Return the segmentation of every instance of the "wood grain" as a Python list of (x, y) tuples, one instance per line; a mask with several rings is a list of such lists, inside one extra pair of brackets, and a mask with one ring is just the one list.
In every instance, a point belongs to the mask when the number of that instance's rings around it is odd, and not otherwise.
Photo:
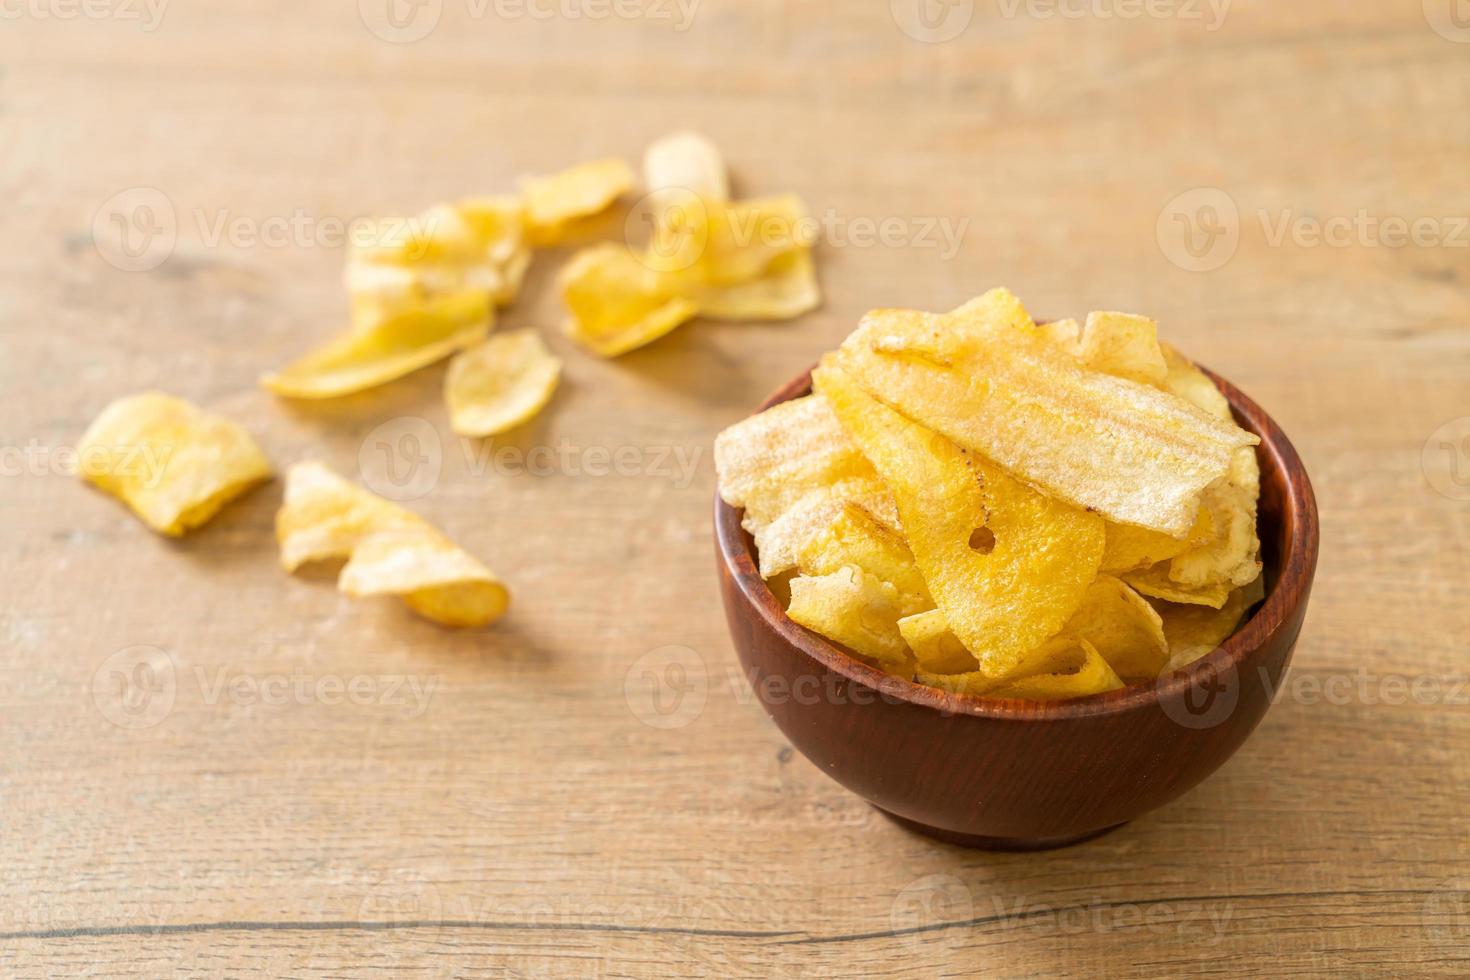
[[(122, 19), (18, 17), (0, 29), (0, 221), (10, 248), (0, 271), (0, 511), (6, 548), (0, 570), (0, 973), (16, 976), (204, 974), (859, 976), (1463, 975), (1470, 967), (1470, 667), (1470, 502), (1441, 466), (1470, 407), (1470, 255), (1452, 226), (1470, 212), (1469, 48), (1433, 31), (1418, 2), (1237, 0), (1219, 30), (1179, 18), (1041, 17), (983, 1), (955, 40), (922, 44), (897, 29), (886, 3), (703, 0), (687, 30), (645, 20), (473, 16), (477, 6), (446, 0), (438, 29), (414, 44), (383, 43), (348, 2), (169, 4), (154, 31)], [(1323, 549), (1310, 613), (1279, 703), (1227, 766), (1180, 800), (1093, 844), (1043, 855), (980, 855), (904, 833), (795, 754), (740, 680), (710, 568), (711, 439), (881, 304), (946, 309), (999, 282), (1048, 314), (1118, 307), (1153, 313), (1176, 344), (1235, 382), (1290, 432), (1319, 493)], [(448, 437), (436, 367), (359, 398), (307, 409), (271, 399), (254, 381), (344, 324), (340, 247), (318, 233), (325, 224), (513, 187), (517, 177), (612, 153), (635, 158), (652, 137), (692, 124), (725, 147), (742, 193), (798, 192), (833, 225), (818, 257), (827, 306), (796, 324), (696, 324), (612, 364), (589, 359), (562, 339), (552, 277), (563, 256), (545, 255), (505, 326), (540, 326), (567, 364), (565, 387), (540, 421), (500, 445), (574, 460), (516, 469)], [(107, 401), (154, 385), (241, 420), (281, 464), (317, 457), (349, 474), (381, 466), (382, 424), (419, 417), (441, 436), (438, 482), (411, 505), (496, 569), (516, 592), (511, 618), (490, 633), (448, 634), (385, 602), (349, 601), (323, 579), (281, 574), (270, 529), (280, 484), (261, 489), (180, 544), (159, 540), (116, 504), (62, 473), (58, 455)], [(162, 192), (176, 218), (173, 254), (151, 272), (122, 272), (93, 245), (93, 217), (114, 194), (143, 186)], [(1239, 247), (1218, 269), (1186, 271), (1171, 201), (1200, 187), (1223, 190), (1239, 214)], [(1438, 220), (1438, 239), (1395, 247), (1355, 232), (1340, 246), (1275, 232), (1282, 218), (1322, 221), (1358, 215)], [(172, 669), (173, 701), (134, 698), (118, 725), (108, 658), (152, 646)], [(313, 228), (274, 245), (211, 233), (233, 218), (257, 229), (300, 213)], [(969, 220), (952, 254), (919, 233), (940, 219)], [(628, 473), (589, 474), (588, 461), (624, 447), (639, 460)], [(899, 221), (898, 240), (862, 243), (857, 222)]]

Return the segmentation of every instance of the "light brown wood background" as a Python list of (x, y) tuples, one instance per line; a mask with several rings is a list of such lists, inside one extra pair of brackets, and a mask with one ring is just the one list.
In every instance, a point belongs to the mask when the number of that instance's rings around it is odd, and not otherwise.
[[(861, 976), (1463, 975), (1470, 971), (1470, 485), (1470, 443), (1457, 443), (1470, 412), (1470, 38), (1435, 0), (1237, 0), (1217, 25), (1208, 4), (1069, 3), (1082, 17), (1045, 16), (1049, 4), (957, 0), (958, 37), (930, 44), (905, 34), (887, 3), (702, 0), (685, 26), (675, 5), (646, 0), (641, 17), (578, 18), (576, 0), (540, 0), (549, 18), (448, 0), (432, 33), (413, 44), (380, 40), (351, 1), (171, 0), (155, 24), (140, 0), (114, 0), (71, 20), (67, 0), (27, 0), (0, 22), (0, 438), (7, 466), (0, 482), (0, 972), (6, 975)], [(1317, 587), (1288, 688), (1255, 736), (1223, 770), (1180, 801), (1090, 845), (1030, 857), (963, 851), (904, 834), (795, 754), (742, 687), (718, 603), (710, 545), (711, 438), (881, 304), (946, 309), (994, 284), (1008, 284), (1042, 315), (1113, 307), (1156, 314), (1170, 338), (1265, 404), (1295, 440), (1315, 480), (1324, 532)], [(743, 193), (797, 191), (834, 229), (819, 256), (826, 307), (796, 323), (695, 325), (613, 364), (593, 360), (564, 340), (547, 254), (506, 324), (541, 326), (567, 361), (565, 388), (542, 418), (504, 442), (540, 471), (515, 472), (446, 434), (439, 366), (365, 395), (311, 408), (272, 399), (254, 379), (345, 324), (334, 222), (513, 188), (517, 177), (612, 153), (635, 159), (651, 138), (688, 125), (724, 147)], [(280, 464), (313, 457), (382, 485), (382, 446), (424, 451), (442, 470), (415, 507), (502, 573), (516, 592), (512, 615), (488, 633), (447, 633), (384, 601), (340, 597), (330, 578), (279, 572), (271, 529), (280, 483), (259, 490), (181, 544), (158, 539), (118, 505), (63, 473), (65, 450), (109, 399), (156, 385), (246, 423)], [(146, 273), (119, 270), (106, 202), (125, 191), (129, 219), (177, 234), (167, 261)], [(1361, 230), (1329, 246), (1277, 225), (1359, 215), (1429, 222), (1407, 246)], [(1188, 272), (1176, 213), (1237, 231)], [(211, 233), (222, 219), (248, 231), (296, 216), (304, 228), (271, 245)], [(622, 447), (637, 473), (596, 477), (580, 467)], [(936, 219), (969, 223), (952, 255), (924, 235)], [(685, 663), (686, 701), (644, 682)], [(854, 242), (862, 223), (887, 219), (903, 241)], [(687, 479), (660, 454), (698, 454)], [(141, 645), (161, 669), (130, 674)]]

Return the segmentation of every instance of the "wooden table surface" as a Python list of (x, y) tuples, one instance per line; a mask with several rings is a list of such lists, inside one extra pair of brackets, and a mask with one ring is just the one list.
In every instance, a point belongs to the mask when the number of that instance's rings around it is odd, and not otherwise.
[[(1470, 35), (1448, 0), (1240, 0), (1223, 11), (1204, 0), (955, 0), (918, 21), (911, 2), (434, 0), (389, 21), (380, 2), (29, 0), (5, 5), (0, 42), (0, 187), (7, 258), (0, 270), (0, 518), (0, 975), (855, 976), (1467, 975), (1470, 963), (1470, 258)], [(712, 437), (881, 305), (946, 309), (997, 283), (1048, 315), (1117, 307), (1155, 314), (1169, 338), (1249, 391), (1292, 435), (1316, 483), (1323, 535), (1316, 591), (1288, 684), (1254, 738), (1215, 776), (1170, 806), (1084, 847), (1027, 856), (965, 851), (908, 835), (817, 771), (767, 721), (739, 675), (716, 594), (711, 545)], [(823, 222), (821, 311), (789, 324), (696, 324), (615, 363), (592, 359), (561, 335), (555, 252), (542, 255), (506, 325), (539, 325), (567, 362), (565, 387), (542, 418), (491, 447), (448, 436), (439, 366), (364, 395), (311, 407), (271, 398), (255, 378), (344, 326), (342, 224), (514, 186), (518, 177), (609, 154), (636, 159), (651, 138), (691, 125), (724, 147), (742, 193), (799, 192)], [(279, 480), (176, 544), (66, 473), (66, 451), (104, 403), (148, 386), (168, 389), (243, 422), (281, 465), (312, 457), (403, 497), (510, 581), (513, 613), (490, 631), (453, 633), (412, 617), (398, 603), (342, 597), (330, 576), (281, 573), (272, 532)]]

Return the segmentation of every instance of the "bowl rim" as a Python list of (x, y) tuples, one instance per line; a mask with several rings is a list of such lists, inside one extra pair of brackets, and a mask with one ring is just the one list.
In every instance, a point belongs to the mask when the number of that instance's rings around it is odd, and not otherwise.
[[(826, 639), (790, 620), (758, 570), (750, 539), (741, 524), (742, 509), (729, 506), (715, 490), (715, 538), (725, 572), (733, 579), (744, 599), (779, 637), (819, 665), (886, 698), (951, 715), (967, 715), (1003, 721), (1034, 723), (1118, 714), (1158, 704), (1165, 697), (1176, 699), (1191, 690), (1205, 690), (1219, 676), (1231, 677), (1252, 655), (1268, 647), (1272, 638), (1291, 621), (1306, 598), (1315, 570), (1319, 546), (1318, 514), (1314, 491), (1298, 453), (1279, 426), (1261, 407), (1226, 379), (1197, 363), (1227, 399), (1238, 423), (1261, 438), (1257, 451), (1264, 468), (1284, 473), (1286, 491), (1281, 519), (1288, 526), (1277, 581), (1253, 615), (1214, 651), (1147, 684), (1134, 684), (1115, 691), (1058, 701), (1026, 701), (945, 691), (886, 673), (859, 660)], [(763, 401), (758, 411), (811, 393), (811, 368), (784, 384)]]

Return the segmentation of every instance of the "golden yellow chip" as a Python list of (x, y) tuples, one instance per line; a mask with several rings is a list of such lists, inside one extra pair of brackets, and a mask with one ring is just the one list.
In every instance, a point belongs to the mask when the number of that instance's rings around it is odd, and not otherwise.
[[(1190, 548), (1173, 559), (1168, 567), (1171, 580), (1193, 590), (1214, 585), (1243, 586), (1257, 578), (1261, 569), (1257, 528), (1257, 505), (1260, 489), (1259, 463), (1253, 448), (1243, 447), (1233, 452), (1227, 476), (1206, 489), (1202, 499), (1202, 514), (1209, 515), (1213, 531), (1203, 540), (1192, 541)], [(1172, 348), (1165, 347), (1162, 352), (1169, 369), (1165, 388), (1218, 418), (1229, 421), (1232, 417), (1228, 402), (1206, 375)]]
[(1234, 590), (1220, 609), (1163, 602), (1157, 603), (1169, 649), (1168, 670), (1178, 669), (1215, 650), (1234, 633), (1252, 607), (1264, 598), (1264, 582), (1261, 577), (1251, 583)]
[(351, 595), (395, 594), (400, 596), (418, 613), (446, 625), (463, 627), (485, 625), (502, 616), (508, 606), (509, 592), (485, 566), (450, 542), (423, 518), (346, 481), (319, 463), (304, 462), (289, 469), (284, 502), (277, 516), (276, 529), (283, 566), (290, 572), (311, 561), (348, 558), (339, 577), (339, 588)]
[(758, 278), (734, 284), (695, 284), (686, 293), (698, 308), (701, 315), (714, 319), (755, 321), (792, 319), (821, 305), (821, 295), (815, 274), (815, 265), (809, 249), (798, 249), (776, 257)]
[(1158, 339), (1156, 322), (1148, 317), (1112, 312), (1091, 312), (1073, 352), (1083, 363), (1093, 370), (1155, 386), (1163, 384), (1168, 372)]
[(1170, 579), (1169, 564), (1159, 564), (1151, 567), (1122, 574), (1121, 579), (1145, 596), (1185, 604), (1209, 606), (1218, 610), (1224, 605), (1233, 587), (1228, 584), (1222, 583), (1193, 587), (1185, 586)]
[(445, 380), (445, 395), (453, 431), (465, 436), (482, 437), (504, 432), (531, 419), (548, 403), (558, 384), (562, 365), (560, 360), (551, 354), (535, 330), (527, 329), (493, 336), (478, 346), (460, 353), (451, 361)]
[(1045, 338), (1009, 291), (993, 290), (959, 317), (893, 310), (871, 312), (841, 347), (836, 362), (876, 398), (1059, 499), (1117, 521), (1183, 537), (1193, 527), (1204, 488), (1227, 473), (1233, 450), (1259, 441), (1233, 424), (1212, 418), (1177, 397), (1146, 385), (1088, 370)]
[(561, 274), (561, 290), (569, 312), (568, 335), (601, 356), (610, 358), (651, 343), (694, 317), (699, 310), (690, 300), (676, 294), (667, 278), (654, 271), (622, 244), (605, 243), (580, 252), (568, 264)]
[(779, 258), (795, 251), (808, 251), (817, 241), (804, 202), (793, 194), (731, 203), (701, 205), (692, 200), (684, 223), (656, 227), (656, 237), (648, 252), (648, 260), (656, 269), (711, 287), (737, 285), (763, 278)]
[(745, 509), (745, 518), (762, 525), (773, 521), (813, 489), (830, 486), (850, 477), (877, 479), (875, 472), (855, 444), (851, 441), (826, 400), (817, 394), (787, 401), (730, 426), (718, 435), (713, 446), (720, 495), (729, 506)]
[(830, 574), (846, 566), (855, 566), (896, 587), (901, 615), (908, 616), (934, 608), (934, 604), (903, 536), (860, 504), (843, 498), (836, 514), (826, 525), (801, 544), (798, 553), (798, 565), (804, 575), (817, 576)]
[(1100, 571), (1106, 573), (1121, 573), (1145, 568), (1170, 559), (1191, 548), (1199, 547), (1214, 539), (1214, 521), (1208, 509), (1202, 506), (1194, 527), (1185, 538), (1179, 539), (1147, 529), (1106, 522), (1107, 539)]
[(349, 332), (282, 369), (260, 378), (263, 386), (279, 395), (302, 399), (325, 399), (349, 394), (392, 381), (483, 340), (492, 323), (492, 307), (483, 291), (455, 294), (393, 315), (365, 332)]
[(1156, 677), (1168, 659), (1168, 647), (1160, 617), (1150, 604), (1133, 589), (1115, 577), (1102, 575), (1088, 588), (1081, 605), (1062, 631), (1063, 635), (1076, 636), (1090, 643), (1118, 675), (1131, 681)]
[(897, 590), (858, 568), (849, 566), (823, 576), (798, 576), (790, 582), (791, 599), (787, 614), (793, 621), (889, 668), (905, 671), (910, 669), (911, 657), (897, 626), (899, 615)]
[(340, 574), (339, 589), (351, 596), (397, 595), (422, 616), (448, 626), (464, 628), (484, 626), (501, 617), (509, 606), (509, 592), (484, 565), (427, 525), (412, 527), (397, 526), (371, 532), (358, 543)]
[(90, 424), (77, 449), (80, 476), (126, 503), (144, 523), (157, 532), (176, 537), (207, 522), (228, 502), (273, 476), (269, 461), (248, 432), (233, 422), (204, 411), (182, 399), (154, 390), (116, 399)]
[(1023, 669), (1023, 675), (1002, 682), (979, 672), (949, 675), (921, 672), (915, 677), (919, 682), (952, 692), (999, 698), (1044, 701), (1069, 699), (1120, 689), (1124, 684), (1091, 644), (1074, 636), (1059, 636), (1046, 644)]
[(354, 246), (347, 264), (346, 281), (352, 307), (354, 330), (369, 331), (384, 319), (444, 297), (469, 291), (484, 291), (495, 304), (506, 305), (516, 297), (532, 256), (524, 231), (524, 212), (519, 200), (510, 196), (465, 199), (453, 205), (441, 205), (409, 219), (380, 219), (370, 240)]
[(533, 244), (544, 247), (558, 244), (574, 221), (600, 213), (633, 187), (634, 175), (625, 161), (614, 158), (585, 163), (549, 176), (529, 178), (523, 184), (523, 199), (526, 209), (529, 236)]
[(905, 537), (933, 597), (953, 631), (989, 677), (1009, 677), (1043, 641), (1057, 632), (1076, 610), (1098, 569), (1104, 545), (1103, 521), (1095, 515), (1040, 495), (980, 457), (968, 455), (944, 438), (908, 420), (865, 393), (847, 374), (832, 366), (830, 358), (814, 373), (814, 384), (893, 494)]
[(768, 578), (799, 564), (801, 550), (829, 526), (849, 503), (860, 506), (897, 533), (898, 522), (891, 495), (874, 473), (843, 477), (831, 483), (813, 487), (768, 521), (761, 521), (748, 510), (741, 525), (754, 536), (762, 576)]
[[(897, 624), (901, 635), (914, 654), (919, 669), (928, 674), (952, 675), (957, 674), (978, 674), (979, 665), (976, 659), (952, 633), (941, 610), (931, 609), (899, 619)], [(988, 682), (993, 685), (1000, 682), (992, 679)]]

